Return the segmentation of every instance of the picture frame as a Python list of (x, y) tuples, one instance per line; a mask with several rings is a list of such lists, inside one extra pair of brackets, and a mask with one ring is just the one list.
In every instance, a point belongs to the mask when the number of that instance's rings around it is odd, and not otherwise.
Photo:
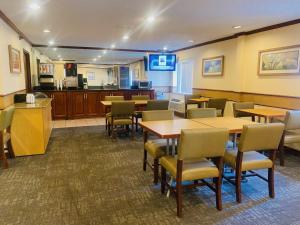
[(278, 48), (269, 49), (265, 50), (259, 52), (258, 57), (258, 75), (270, 75), (299, 75), (300, 73), (300, 45), (296, 45), (294, 46), (290, 46)]
[(213, 76), (223, 76), (224, 70), (224, 59), (225, 59), (224, 55), (220, 55), (222, 56), (218, 56), (207, 58), (203, 58), (202, 61), (202, 76), (208, 76), (206, 77)]
[(21, 73), (21, 54), (19, 50), (14, 48), (10, 45), (8, 46), (9, 56), (9, 60), (10, 72), (13, 73), (17, 74)]

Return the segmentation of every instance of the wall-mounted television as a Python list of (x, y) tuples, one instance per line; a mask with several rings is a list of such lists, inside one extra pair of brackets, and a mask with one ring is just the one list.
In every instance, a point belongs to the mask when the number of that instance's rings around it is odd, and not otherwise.
[(152, 71), (175, 71), (176, 69), (176, 55), (174, 54), (150, 54), (149, 57), (149, 70)]

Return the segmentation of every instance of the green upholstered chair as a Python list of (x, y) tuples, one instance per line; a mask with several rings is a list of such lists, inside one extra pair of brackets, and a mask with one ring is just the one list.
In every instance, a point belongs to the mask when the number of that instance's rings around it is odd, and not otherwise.
[(235, 102), (237, 103), (233, 103), (233, 109), (234, 117), (238, 118), (239, 117), (251, 117), (253, 122), (254, 120), (255, 122), (255, 116), (254, 116), (250, 114), (245, 112), (240, 112), (236, 110), (243, 109), (254, 109), (254, 103), (252, 102)]
[[(139, 109), (137, 110), (139, 111), (135, 111), (134, 118), (135, 116), (136, 131), (138, 131), (138, 119), (141, 118), (142, 118), (142, 112), (141, 108)], [(132, 100), (150, 100), (150, 96), (148, 95), (132, 95)]]
[(11, 143), (11, 139), (10, 130), (14, 113), (15, 111), (15, 107), (13, 106), (11, 106), (5, 109), (0, 112), (0, 156), (2, 160), (2, 164), (4, 169), (8, 168), (8, 163), (5, 151), (6, 150), (4, 145), (7, 145), (7, 149), (10, 156), (11, 157), (15, 157), (14, 154)]
[[(257, 176), (268, 182), (269, 190), (269, 196), (274, 199), (274, 163), (277, 150), (283, 133), (284, 127), (283, 123), (273, 123), (271, 124), (260, 124), (244, 126), (237, 149), (227, 150), (224, 157), (225, 163), (231, 167), (235, 170), (235, 177), (224, 177), (226, 179), (231, 183), (235, 185), (236, 189), (236, 201), (240, 203), (241, 201), (241, 181), (242, 177), (253, 176)], [(268, 169), (268, 179), (267, 179), (253, 171), (259, 169)], [(268, 157), (256, 151), (268, 151), (269, 155)], [(249, 176), (244, 172), (250, 171)], [(235, 181), (231, 180), (235, 178)]]
[(194, 108), (192, 109), (188, 109), (187, 112), (187, 118), (189, 119), (202, 118), (217, 117), (217, 110), (214, 108)]
[[(153, 169), (154, 173), (154, 183), (156, 184), (158, 183), (159, 163), (159, 159), (166, 154), (167, 147), (166, 146), (166, 140), (164, 139), (160, 139), (148, 140), (148, 132), (144, 130), (144, 151), (143, 166), (143, 170), (146, 171), (146, 166), (148, 165)], [(142, 117), (143, 121), (156, 121), (169, 120), (173, 120), (174, 118), (174, 112), (169, 110), (156, 110), (154, 111), (143, 111), (142, 113)], [(148, 162), (147, 157), (148, 159), (148, 154), (153, 158), (154, 162), (153, 167), (152, 167), (151, 163)]]
[(286, 146), (290, 148), (293, 148), (293, 145), (296, 144), (300, 143), (300, 110), (296, 110), (294, 111), (287, 111), (286, 116), (284, 121), (285, 127), (285, 129), (282, 141), (279, 149), (280, 153), (280, 165), (284, 166), (284, 147)]
[(227, 99), (223, 98), (213, 98), (209, 99), (209, 100), (207, 104), (207, 108), (215, 108), (217, 111), (217, 116), (218, 116), (222, 117), (224, 114), (225, 107), (226, 105)]
[[(108, 101), (113, 101), (111, 102), (116, 101), (122, 101), (124, 100), (124, 96), (105, 96), (105, 99), (103, 100)], [(111, 115), (111, 114), (109, 111), (108, 114), (107, 112), (105, 116), (106, 120), (105, 122), (106, 126), (106, 130), (107, 130), (108, 122), (108, 120)]]
[(128, 127), (131, 125), (131, 130), (132, 138), (134, 138), (134, 118), (133, 120), (134, 109), (135, 105), (133, 101), (113, 101), (112, 103), (111, 110), (111, 114), (109, 118), (108, 119), (108, 133), (114, 137), (115, 137), (115, 127), (120, 125)]
[[(181, 133), (178, 150), (178, 156), (163, 156), (160, 161), (161, 165), (161, 192), (165, 193), (165, 186), (168, 185), (171, 190), (174, 191), (173, 187), (167, 184), (166, 177), (166, 170), (174, 178), (176, 178), (176, 185), (177, 211), (177, 216), (182, 217), (182, 207), (183, 181), (195, 181), (190, 187), (206, 184), (216, 193), (216, 203), (217, 209), (221, 210), (222, 208), (221, 190), (223, 167), (223, 159), (226, 147), (226, 143), (228, 139), (228, 132), (226, 129), (214, 128), (209, 128), (207, 129), (192, 129), (182, 130)], [(205, 181), (206, 178), (214, 178), (214, 184), (209, 183), (209, 181)], [(198, 183), (199, 180), (203, 181), (202, 183)], [(212, 159), (210, 161), (206, 158)]]

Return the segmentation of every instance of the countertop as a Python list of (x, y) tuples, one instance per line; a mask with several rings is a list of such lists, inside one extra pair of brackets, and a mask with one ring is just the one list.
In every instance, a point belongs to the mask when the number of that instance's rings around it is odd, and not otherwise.
[(51, 104), (52, 99), (50, 98), (40, 98), (42, 99), (37, 99), (36, 98), (35, 103), (31, 104), (28, 104), (24, 102), (25, 103), (15, 103), (14, 105), (16, 109), (31, 109), (44, 108), (48, 106), (50, 104)]
[(89, 91), (150, 91), (155, 89), (106, 89), (96, 88), (92, 88), (90, 89), (71, 89), (55, 90), (57, 89), (53, 90), (34, 90), (34, 92), (55, 92), (60, 91), (64, 92), (81, 91), (86, 91), (84, 92)]

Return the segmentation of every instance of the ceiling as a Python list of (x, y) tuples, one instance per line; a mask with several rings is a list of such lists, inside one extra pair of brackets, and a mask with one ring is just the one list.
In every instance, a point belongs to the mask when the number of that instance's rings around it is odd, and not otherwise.
[[(110, 48), (111, 44), (115, 44), (117, 49), (162, 50), (165, 45), (170, 51), (231, 35), (235, 33), (252, 30), (263, 27), (300, 18), (300, 0), (194, 0), (68, 0), (0, 0), (0, 8), (33, 43), (47, 45), (50, 40), (55, 40), (55, 45), (74, 46), (84, 46)], [(31, 3), (37, 3), (41, 8), (34, 10), (29, 7)], [(154, 16), (155, 20), (151, 23), (146, 20), (150, 16)], [(129, 35), (129, 39), (125, 41), (121, 39), (125, 34)], [(241, 29), (232, 29), (237, 25), (242, 25)], [(51, 33), (44, 33), (43, 29), (49, 29)], [(61, 50), (67, 54), (71, 51)], [(122, 58), (124, 53), (118, 52)], [(117, 56), (115, 61), (120, 60)], [(193, 39), (193, 43), (188, 41)]]

